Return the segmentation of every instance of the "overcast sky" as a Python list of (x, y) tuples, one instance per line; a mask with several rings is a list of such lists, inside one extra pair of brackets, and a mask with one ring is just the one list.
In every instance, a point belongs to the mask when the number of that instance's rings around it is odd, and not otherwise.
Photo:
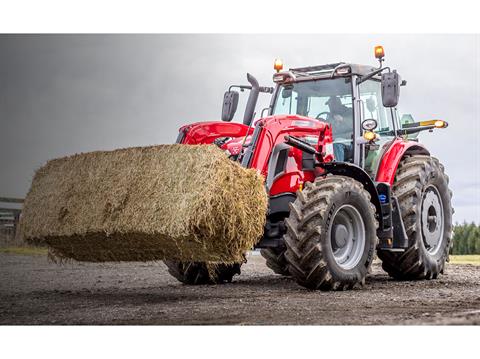
[[(412, 113), (416, 120), (445, 119), (450, 123), (449, 129), (420, 134), (420, 140), (444, 163), (451, 180), (456, 221), (480, 221), (480, 134), (479, 99), (480, 37), (476, 35), (30, 35), (0, 35), (0, 196), (26, 196), (34, 171), (49, 159), (75, 153), (174, 142), (180, 125), (196, 121), (219, 120), (223, 93), (230, 84), (246, 83), (246, 71), (253, 73), (263, 86), (272, 85), (273, 59), (280, 57), (288, 68), (344, 61), (377, 65), (373, 55), (373, 46), (383, 44), (386, 52), (386, 64), (396, 69), (408, 83), (402, 90), (399, 108), (402, 113)], [(262, 95), (256, 113), (268, 104), (268, 96)], [(241, 101), (236, 118), (240, 121), (244, 105)]]

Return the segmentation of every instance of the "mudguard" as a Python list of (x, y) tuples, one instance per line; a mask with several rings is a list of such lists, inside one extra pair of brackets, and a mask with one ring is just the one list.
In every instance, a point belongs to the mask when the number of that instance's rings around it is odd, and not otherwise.
[(369, 175), (361, 168), (353, 164), (345, 162), (331, 162), (322, 164), (321, 167), (325, 169), (326, 172), (331, 174), (345, 176), (353, 178), (357, 181), (361, 183), (371, 196), (371, 201), (374, 205), (376, 207), (376, 211), (379, 217), (379, 221), (381, 224), (383, 220), (382, 215), (382, 210), (380, 201), (376, 186)]
[(415, 141), (410, 141), (402, 139), (395, 139), (382, 157), (376, 176), (376, 181), (389, 183), (392, 187), (394, 181), (396, 172), (400, 161), (406, 155), (416, 155), (414, 154), (430, 155), (429, 151), (421, 144)]

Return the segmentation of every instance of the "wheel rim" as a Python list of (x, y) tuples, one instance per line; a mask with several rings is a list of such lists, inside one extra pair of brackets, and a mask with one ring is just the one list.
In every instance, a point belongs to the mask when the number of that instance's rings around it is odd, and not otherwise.
[(364, 222), (360, 213), (356, 208), (350, 205), (343, 205), (335, 213), (330, 231), (331, 246), (334, 258), (337, 264), (342, 268), (347, 270), (355, 267), (360, 261), (363, 255), (365, 244), (365, 229)]
[(435, 255), (440, 250), (443, 239), (444, 217), (442, 201), (437, 188), (432, 185), (427, 187), (424, 193), (422, 201), (421, 218), (422, 235), (425, 247), (431, 255)]

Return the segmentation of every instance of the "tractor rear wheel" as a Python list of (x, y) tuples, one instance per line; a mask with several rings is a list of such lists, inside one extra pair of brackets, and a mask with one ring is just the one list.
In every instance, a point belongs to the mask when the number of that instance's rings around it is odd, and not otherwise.
[(274, 247), (272, 248), (267, 248), (261, 249), (261, 254), (266, 260), (266, 265), (274, 272), (281, 275), (288, 276), (289, 274), (288, 267), (288, 263), (285, 257), (286, 247)]
[(178, 280), (183, 283), (191, 285), (214, 284), (222, 284), (226, 282), (231, 282), (234, 275), (236, 274), (240, 274), (241, 263), (237, 263), (229, 265), (223, 264), (214, 265), (202, 262), (184, 262), (168, 260), (164, 260), (164, 262), (168, 268), (169, 273)]
[(398, 200), (408, 239), (408, 247), (405, 252), (378, 251), (378, 256), (382, 261), (382, 268), (392, 277), (398, 279), (433, 279), (443, 272), (448, 255), (452, 238), (452, 214), (451, 199), (452, 193), (448, 187), (448, 176), (444, 173), (444, 168), (437, 159), (429, 156), (414, 155), (403, 159), (399, 165), (392, 190)]
[(293, 278), (301, 285), (311, 289), (330, 290), (350, 289), (357, 285), (363, 285), (373, 259), (377, 242), (376, 229), (378, 225), (375, 216), (375, 208), (370, 201), (370, 195), (358, 181), (348, 177), (332, 175), (325, 178), (318, 178), (312, 183), (307, 183), (303, 191), (297, 193), (297, 198), (290, 206), (290, 214), (286, 221), (287, 232), (284, 238), (287, 248), (285, 256), (289, 264), (289, 271)]

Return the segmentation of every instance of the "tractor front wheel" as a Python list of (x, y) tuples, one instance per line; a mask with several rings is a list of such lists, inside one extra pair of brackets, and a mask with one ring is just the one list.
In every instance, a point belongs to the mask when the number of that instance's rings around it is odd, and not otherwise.
[(452, 221), (451, 192), (448, 186), (448, 176), (444, 173), (444, 168), (437, 159), (429, 156), (416, 155), (404, 158), (400, 163), (396, 175), (392, 191), (398, 200), (408, 239), (408, 248), (403, 252), (378, 251), (378, 255), (382, 262), (383, 269), (392, 277), (398, 279), (433, 279), (443, 272), (448, 255), (452, 238)]
[(283, 247), (279, 247), (267, 248), (261, 249), (261, 255), (265, 258), (267, 267), (269, 267), (274, 273), (286, 276), (289, 276), (288, 267), (288, 263), (285, 257), (286, 248), (282, 246)]
[(303, 191), (297, 193), (297, 198), (290, 206), (290, 214), (286, 221), (287, 232), (284, 238), (287, 248), (285, 256), (289, 264), (289, 271), (293, 278), (301, 285), (310, 289), (331, 290), (350, 289), (357, 285), (363, 285), (370, 266), (373, 260), (377, 242), (376, 229), (378, 225), (375, 216), (375, 208), (370, 201), (370, 195), (358, 181), (348, 177), (334, 175), (323, 178), (317, 178), (314, 183), (307, 183)]
[(226, 282), (231, 282), (234, 275), (240, 274), (241, 263), (237, 263), (229, 265), (225, 264), (212, 264), (201, 262), (183, 262), (168, 260), (164, 260), (164, 262), (167, 267), (170, 274), (178, 280), (183, 283), (191, 285), (214, 284), (222, 284)]

